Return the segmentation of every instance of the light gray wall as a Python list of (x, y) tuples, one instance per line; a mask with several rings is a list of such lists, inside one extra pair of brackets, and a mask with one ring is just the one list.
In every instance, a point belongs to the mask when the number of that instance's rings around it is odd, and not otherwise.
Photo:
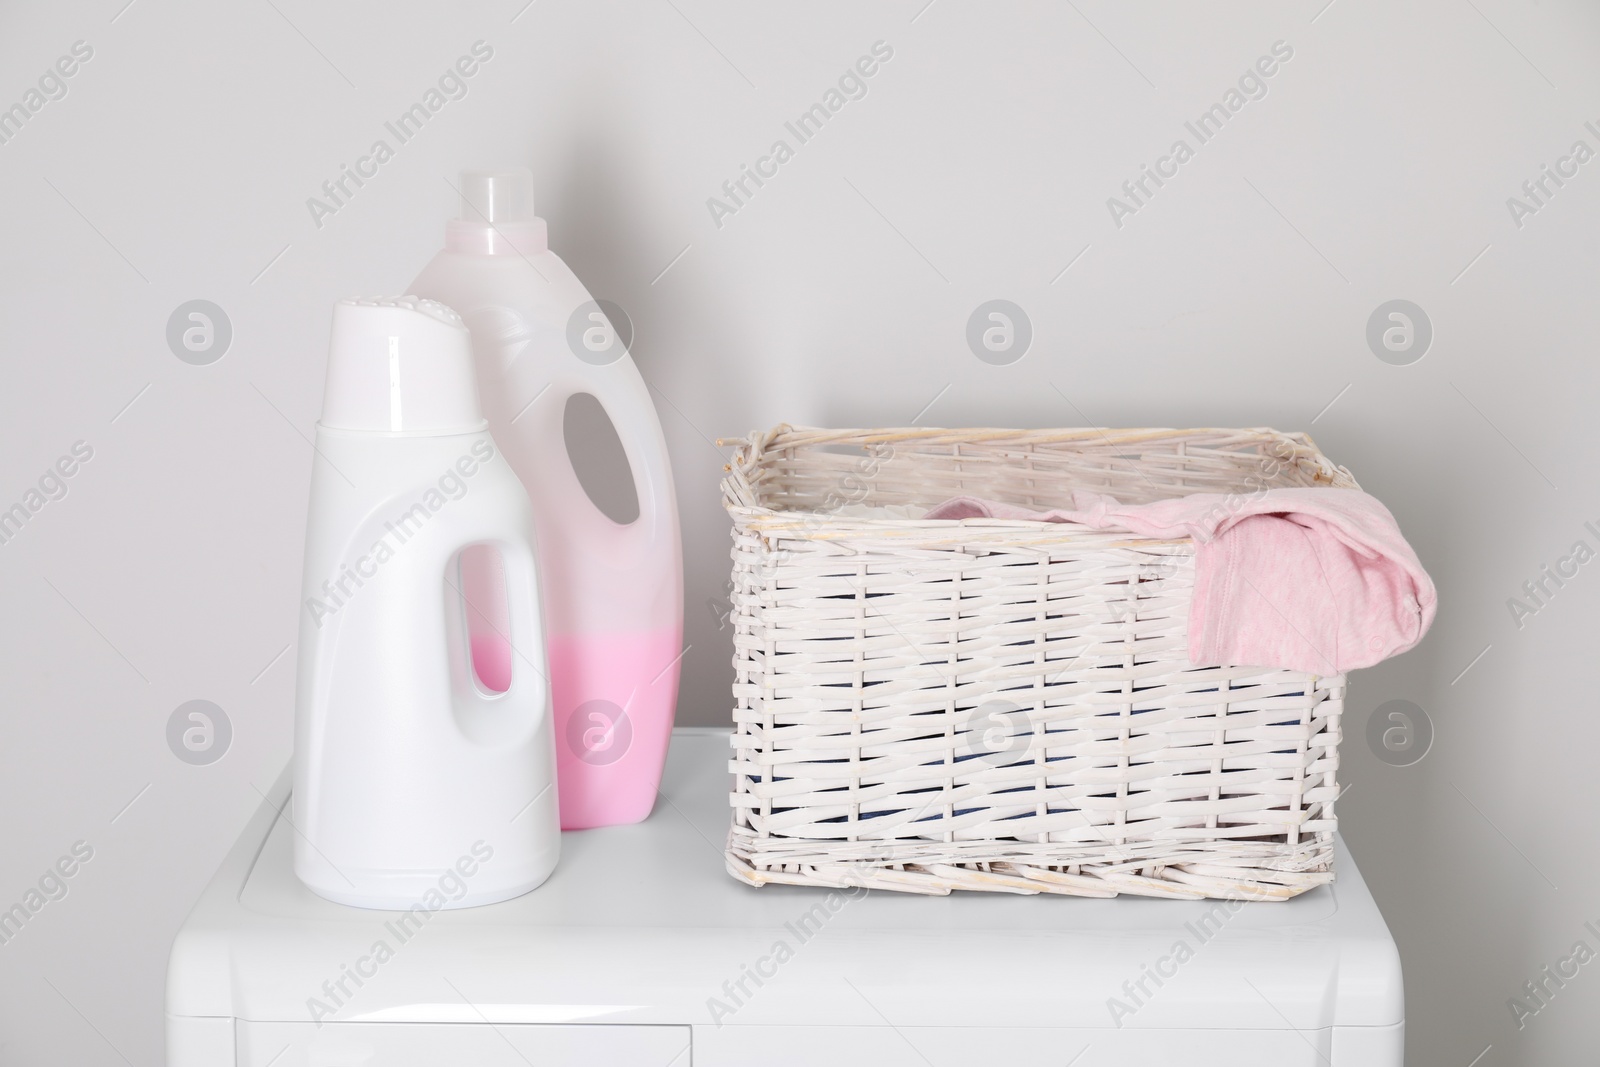
[[(710, 609), (728, 569), (715, 438), (782, 421), (830, 425), (1266, 425), (1305, 430), (1393, 509), (1440, 586), (1442, 611), (1423, 648), (1353, 679), (1345, 751), (1342, 826), (1398, 938), (1406, 965), (1412, 1063), (1493, 1065), (1573, 1062), (1590, 1055), (1600, 976), (1586, 968), (1518, 1031), (1506, 1001), (1582, 938), (1596, 903), (1593, 653), (1600, 564), (1586, 566), (1519, 627), (1506, 602), (1600, 521), (1592, 480), (1600, 161), (1591, 162), (1519, 221), (1506, 202), (1580, 140), (1600, 150), (1600, 9), (1576, 0), (1349, 0), (1235, 4), (807, 3), (525, 0), (409, 6), (99, 0), (0, 9), (0, 105), (10, 105), (80, 39), (94, 54), (1, 150), (0, 506), (10, 506), (80, 439), (94, 455), (1, 551), (0, 907), (10, 906), (80, 839), (94, 855), (0, 955), (0, 1063), (157, 1063), (164, 961), (172, 932), (289, 753), (299, 559), (330, 304), (341, 295), (399, 290), (437, 248), (459, 166), (531, 164), (553, 243), (595, 292), (628, 309), (673, 454), (685, 525), (688, 634), (681, 721), (724, 721), (731, 650)], [(494, 57), (339, 213), (314, 226), (306, 202), (480, 38)], [(716, 225), (706, 201), (784, 131), (880, 39), (894, 56), (745, 206)], [(1194, 158), (1119, 226), (1106, 201), (1160, 156), (1278, 40), (1294, 55)], [(1014, 366), (980, 363), (963, 339), (971, 311), (997, 297), (1024, 307), (1036, 336)], [(215, 701), (233, 724), (231, 749), (210, 767), (179, 762), (164, 735), (172, 711), (193, 698)], [(1369, 315), (1392, 298), (1419, 304), (1436, 334), (1424, 359), (1403, 367), (1380, 362), (1365, 340)], [(1365, 740), (1372, 710), (1402, 698), (1425, 710), (1436, 738), (1421, 763), (1387, 766)], [(209, 367), (179, 362), (163, 336), (174, 308), (203, 297), (226, 310), (232, 347)]]

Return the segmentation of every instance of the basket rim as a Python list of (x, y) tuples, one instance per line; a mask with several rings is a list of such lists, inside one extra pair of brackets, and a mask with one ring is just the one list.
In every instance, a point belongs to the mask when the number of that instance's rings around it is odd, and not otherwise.
[[(778, 509), (762, 504), (750, 477), (766, 454), (782, 450), (844, 444), (872, 445), (911, 442), (931, 444), (991, 444), (1015, 441), (1021, 444), (1057, 444), (1080, 440), (1113, 447), (1175, 439), (1216, 438), (1287, 444), (1291, 450), (1286, 459), (1313, 464), (1326, 488), (1360, 489), (1348, 469), (1332, 462), (1306, 433), (1282, 431), (1269, 427), (1119, 428), (1097, 427), (1035, 429), (986, 427), (976, 428), (912, 427), (888, 428), (820, 428), (781, 423), (767, 431), (753, 431), (744, 438), (718, 438), (719, 447), (736, 446), (722, 482), (723, 505), (737, 527), (784, 534), (809, 540), (847, 539), (854, 535), (898, 530), (911, 541), (926, 537), (942, 542), (959, 531), (965, 538), (1008, 540), (1027, 532), (1031, 544), (1106, 540), (1106, 547), (1188, 542), (1186, 537), (1172, 540), (1141, 537), (1124, 532), (1088, 530), (1075, 524), (1025, 519), (971, 518), (953, 519), (841, 516), (822, 511)], [(819, 520), (834, 529), (832, 533), (819, 527)]]

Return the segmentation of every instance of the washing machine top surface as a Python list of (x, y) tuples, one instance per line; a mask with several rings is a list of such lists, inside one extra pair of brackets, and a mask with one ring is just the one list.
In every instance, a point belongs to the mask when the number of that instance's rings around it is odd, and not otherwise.
[(945, 897), (738, 883), (724, 869), (723, 846), (728, 830), (727, 730), (678, 730), (655, 812), (641, 825), (565, 833), (561, 863), (546, 885), (516, 900), (479, 908), (412, 913), (363, 911), (313, 896), (292, 874), (293, 830), (285, 776), (253, 819), (187, 921), (174, 947), (168, 985), (168, 1014), (274, 1022), (495, 1023), (624, 1023), (678, 1025), (847, 1025), (1174, 1028), (1392, 1026), (1404, 1017), (1398, 956), (1384, 922), (1342, 842), (1337, 846), (1335, 882), (1284, 902), (1233, 902), (958, 893)]

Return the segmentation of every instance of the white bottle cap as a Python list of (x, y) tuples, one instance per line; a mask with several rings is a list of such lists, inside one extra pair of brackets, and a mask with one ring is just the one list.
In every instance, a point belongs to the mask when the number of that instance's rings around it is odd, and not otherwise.
[(458, 314), (444, 304), (412, 296), (347, 299), (335, 305), (321, 425), (333, 429), (368, 432), (430, 434), (474, 432), (486, 425), (478, 401), (469, 334)]
[(471, 170), (462, 172), (460, 187), (462, 195), (462, 220), (475, 223), (531, 222), (535, 217), (533, 179), (530, 169), (518, 168), (506, 170)]
[(487, 255), (515, 255), (526, 257), (542, 254), (547, 248), (547, 228), (544, 221), (536, 216), (532, 172), (525, 168), (500, 170), (471, 170), (462, 172), (459, 187), (462, 197), (460, 218), (449, 220), (446, 226), (446, 246), (450, 251)]

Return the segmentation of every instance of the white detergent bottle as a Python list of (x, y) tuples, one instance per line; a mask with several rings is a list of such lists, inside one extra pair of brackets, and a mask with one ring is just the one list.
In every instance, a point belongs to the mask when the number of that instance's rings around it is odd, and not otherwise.
[[(402, 297), (342, 302), (335, 307), (322, 417), (318, 424), (306, 542), (298, 662), (293, 809), (295, 872), (310, 889), (331, 900), (362, 907), (394, 909), (467, 907), (509, 899), (539, 886), (556, 866), (560, 841), (547, 667), (539, 612), (533, 517), (526, 493), (489, 431), (478, 401), (468, 333), (453, 309), (431, 301)], [(492, 678), (475, 669), (469, 645), (471, 618), (494, 616), (511, 655)], [(495, 575), (470, 601), (464, 594), (463, 570)]]
[[(552, 687), (562, 827), (572, 829), (638, 822), (650, 814), (661, 776), (676, 705), (683, 625), (681, 541), (668, 453), (648, 388), (607, 317), (566, 264), (548, 248), (546, 223), (534, 215), (532, 176), (527, 170), (466, 172), (462, 177), (463, 217), (447, 222), (445, 247), (422, 272), (409, 291), (456, 307), (471, 330), (482, 399), (492, 433), (529, 492), (536, 520)], [(627, 525), (610, 520), (587, 496), (567, 454), (563, 426), (569, 398), (586, 393), (597, 399), (615, 427), (634, 477), (640, 515)], [(473, 633), (473, 646), (490, 675), (511, 655), (493, 625)]]

